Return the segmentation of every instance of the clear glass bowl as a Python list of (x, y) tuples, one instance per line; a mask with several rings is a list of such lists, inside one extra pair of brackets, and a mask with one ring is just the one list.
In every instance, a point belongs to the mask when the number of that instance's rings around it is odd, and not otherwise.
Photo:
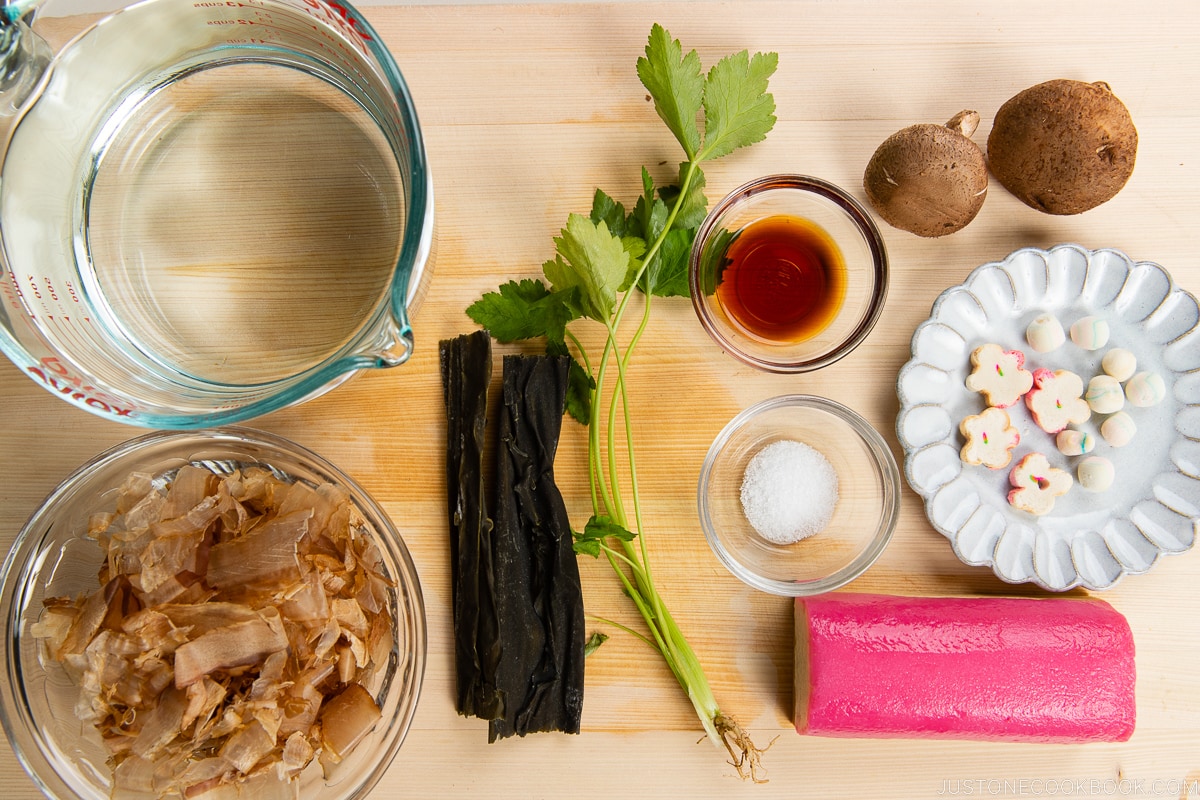
[[(783, 373), (799, 373), (815, 370), (838, 361), (857, 347), (871, 331), (884, 307), (889, 277), (887, 256), (883, 240), (869, 213), (845, 191), (820, 179), (796, 175), (773, 175), (760, 178), (739, 187), (714, 206), (697, 233), (690, 259), (691, 300), (703, 328), (727, 353), (761, 370)], [(756, 333), (728, 308), (720, 290), (729, 264), (727, 253), (750, 225), (777, 216), (789, 217), (821, 232), (820, 237), (832, 241), (840, 256), (844, 295), (833, 317), (817, 330), (804, 333), (801, 337), (780, 342)], [(784, 274), (772, 278), (779, 290), (786, 291), (786, 283), (806, 279)]]
[(41, 645), (29, 632), (43, 609), (43, 598), (95, 591), (102, 550), (86, 535), (88, 515), (111, 506), (116, 490), (132, 470), (160, 474), (190, 463), (203, 463), (219, 471), (237, 465), (261, 464), (290, 479), (314, 483), (328, 482), (343, 488), (374, 534), (386, 575), (394, 584), (390, 594), (395, 650), (371, 690), (383, 717), (326, 780), (317, 766), (301, 774), (300, 797), (337, 800), (366, 797), (393, 760), (409, 729), (418, 701), (427, 653), (424, 605), (418, 575), (403, 540), (378, 505), (346, 475), (315, 454), (283, 438), (247, 429), (226, 428), (190, 433), (153, 433), (114, 447), (75, 472), (52, 493), (20, 532), (3, 565), (0, 600), (6, 664), (0, 679), (0, 721), (20, 763), (47, 797), (109, 800), (111, 771), (106, 762), (107, 752), (95, 730), (77, 720), (74, 710), (79, 690), (58, 663), (44, 658)]
[[(698, 511), (705, 536), (720, 561), (736, 576), (755, 589), (786, 596), (809, 596), (839, 588), (865, 572), (883, 552), (892, 535), (898, 517), (901, 491), (900, 474), (892, 453), (880, 434), (855, 411), (828, 399), (806, 395), (789, 395), (771, 398), (745, 410), (728, 423), (711, 445), (701, 470), (698, 489)], [(747, 464), (763, 447), (780, 440), (800, 441), (819, 451), (832, 466), (838, 478), (838, 499), (827, 527), (793, 544), (779, 545), (761, 536), (748, 521), (742, 508), (741, 489)]]

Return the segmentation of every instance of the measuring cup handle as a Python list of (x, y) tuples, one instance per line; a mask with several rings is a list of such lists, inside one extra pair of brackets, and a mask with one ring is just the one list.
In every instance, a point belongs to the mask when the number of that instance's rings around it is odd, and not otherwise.
[(30, 28), (26, 18), (8, 18), (9, 9), (18, 9), (17, 5), (3, 6), (4, 15), (0, 15), (0, 117), (11, 117), (21, 110), (40, 85), (53, 58), (53, 53), (47, 42)]

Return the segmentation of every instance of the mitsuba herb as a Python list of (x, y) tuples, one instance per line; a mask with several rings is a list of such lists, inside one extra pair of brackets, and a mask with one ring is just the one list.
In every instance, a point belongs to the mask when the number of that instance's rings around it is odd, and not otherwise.
[[(543, 265), (543, 280), (530, 279), (508, 282), (471, 305), (466, 313), (500, 342), (545, 337), (548, 354), (571, 357), (566, 410), (589, 429), (588, 461), (593, 513), (582, 531), (575, 534), (575, 551), (606, 558), (646, 624), (647, 634), (636, 634), (660, 652), (692, 702), (709, 737), (727, 749), (739, 774), (759, 781), (761, 751), (737, 723), (719, 708), (697, 657), (671, 615), (654, 582), (646, 544), (636, 470), (631, 399), (626, 378), (636, 346), (647, 328), (653, 298), (688, 295), (688, 254), (707, 209), (701, 164), (763, 139), (775, 123), (775, 101), (766, 88), (777, 65), (777, 55), (740, 52), (722, 59), (705, 74), (695, 50), (686, 53), (662, 26), (654, 25), (636, 69), (660, 116), (685, 152), (673, 184), (657, 187), (648, 169), (642, 169), (642, 191), (631, 211), (598, 189), (589, 215), (571, 214), (555, 242), (555, 255)], [(583, 318), (602, 324), (606, 335), (599, 358), (591, 358), (570, 326)], [(633, 297), (645, 298), (633, 333), (622, 335), (624, 319)], [(619, 479), (622, 458), (630, 475), (626, 487)], [(624, 442), (618, 442), (618, 427), (624, 428)]]

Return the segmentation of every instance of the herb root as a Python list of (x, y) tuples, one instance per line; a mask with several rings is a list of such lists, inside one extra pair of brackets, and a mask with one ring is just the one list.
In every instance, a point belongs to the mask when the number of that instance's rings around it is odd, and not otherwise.
[(733, 717), (718, 712), (714, 720), (715, 728), (730, 758), (729, 762), (737, 771), (740, 778), (757, 783), (766, 783), (765, 770), (761, 762), (762, 756), (774, 744), (775, 738), (764, 748), (757, 747), (748, 734)]

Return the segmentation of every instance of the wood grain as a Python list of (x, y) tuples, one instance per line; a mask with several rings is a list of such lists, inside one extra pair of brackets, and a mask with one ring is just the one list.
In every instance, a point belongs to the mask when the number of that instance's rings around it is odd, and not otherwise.
[[(403, 533), (421, 574), (429, 619), (429, 662), (414, 728), (374, 797), (560, 797), (933, 797), (949, 795), (1038, 796), (1073, 782), (1074, 796), (1101, 796), (1119, 780), (1141, 781), (1147, 797), (1180, 797), (1184, 778), (1200, 779), (1200, 690), (1193, 675), (1200, 658), (1196, 553), (1165, 559), (1147, 575), (1129, 578), (1104, 594), (1131, 622), (1138, 648), (1138, 728), (1129, 743), (1080, 746), (801, 738), (791, 730), (791, 608), (787, 600), (753, 592), (724, 571), (705, 545), (695, 516), (695, 482), (708, 444), (728, 419), (752, 402), (789, 391), (824, 395), (854, 407), (882, 432), (896, 453), (894, 378), (908, 356), (909, 337), (941, 290), (1017, 248), (1069, 242), (1116, 249), (1163, 264), (1185, 288), (1200, 292), (1197, 227), (1200, 202), (1200, 11), (1189, 1), (1139, 6), (1115, 1), (970, 4), (941, 0), (801, 1), (370, 8), (367, 15), (395, 54), (416, 99), (435, 177), (438, 240), (433, 282), (415, 320), (418, 350), (410, 363), (393, 371), (365, 374), (315, 401), (259, 419), (253, 425), (292, 438), (341, 466), (376, 497)], [(743, 785), (719, 752), (702, 742), (693, 712), (658, 657), (631, 637), (617, 634), (589, 661), (582, 735), (539, 736), (487, 746), (485, 725), (454, 715), (443, 471), (444, 429), (436, 341), (473, 328), (462, 309), (507, 278), (537, 275), (568, 212), (587, 210), (596, 185), (621, 199), (635, 196), (643, 163), (662, 181), (674, 172), (676, 146), (655, 116), (632, 67), (655, 20), (699, 53), (706, 66), (734, 49), (776, 50), (781, 64), (772, 82), (780, 120), (767, 141), (706, 168), (710, 201), (752, 177), (775, 172), (806, 172), (843, 185), (861, 199), (861, 171), (877, 143), (900, 127), (919, 121), (940, 122), (967, 107), (984, 117), (975, 141), (985, 142), (995, 109), (1019, 89), (1054, 77), (1106, 80), (1130, 108), (1142, 142), (1133, 179), (1115, 200), (1078, 217), (1048, 217), (1026, 208), (994, 182), (982, 213), (966, 230), (943, 240), (925, 240), (884, 227), (893, 273), (885, 315), (866, 343), (845, 360), (816, 374), (788, 377), (761, 374), (734, 362), (703, 336), (687, 300), (661, 302), (634, 367), (635, 422), (652, 555), (660, 585), (707, 666), (718, 700), (766, 743), (769, 784)], [(82, 413), (53, 398), (5, 360), (0, 374), (0, 548), (6, 549), (43, 496), (80, 463), (138, 432)], [(986, 570), (964, 566), (925, 520), (918, 496), (906, 489), (899, 529), (887, 552), (854, 590), (917, 594), (1038, 595), (1036, 588), (1007, 586)], [(567, 425), (557, 468), (573, 520), (588, 516), (584, 430)], [(590, 613), (634, 624), (634, 614), (603, 563), (581, 562)], [(7, 748), (0, 755), (0, 780), (13, 800), (38, 796)]]

